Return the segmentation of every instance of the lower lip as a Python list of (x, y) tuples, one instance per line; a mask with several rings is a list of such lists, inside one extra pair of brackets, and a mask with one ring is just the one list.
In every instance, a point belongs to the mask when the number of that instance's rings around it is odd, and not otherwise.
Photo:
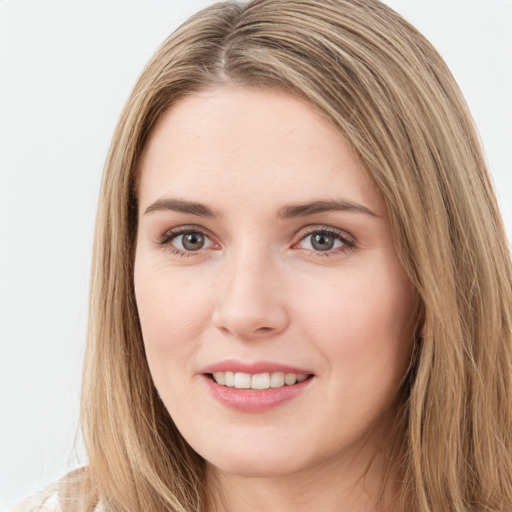
[(264, 412), (280, 405), (296, 397), (305, 391), (313, 379), (313, 376), (302, 382), (289, 386), (286, 385), (278, 388), (271, 388), (263, 390), (241, 389), (219, 385), (208, 376), (204, 376), (210, 391), (216, 400), (228, 407), (243, 412), (249, 412), (253, 413)]

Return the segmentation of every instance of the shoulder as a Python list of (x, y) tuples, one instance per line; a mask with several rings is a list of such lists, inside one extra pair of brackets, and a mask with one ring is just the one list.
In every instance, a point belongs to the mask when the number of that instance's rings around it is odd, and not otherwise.
[[(83, 508), (74, 506), (80, 501), (80, 497), (88, 497), (87, 488), (80, 485), (83, 481), (84, 473), (83, 468), (69, 473), (62, 479), (50, 485), (46, 488), (38, 493), (26, 499), (14, 508), (11, 512), (65, 512), (69, 510), (81, 509)], [(107, 512), (100, 501), (95, 500), (91, 500), (93, 504), (91, 507), (85, 507), (92, 512)]]
[(59, 483), (54, 483), (42, 491), (24, 500), (11, 511), (13, 512), (61, 512), (61, 509), (59, 501)]

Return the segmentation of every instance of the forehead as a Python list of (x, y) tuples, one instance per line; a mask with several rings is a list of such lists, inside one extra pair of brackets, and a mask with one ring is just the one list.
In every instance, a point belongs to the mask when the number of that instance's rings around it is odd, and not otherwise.
[(139, 197), (141, 205), (169, 194), (177, 197), (195, 195), (206, 201), (235, 200), (242, 198), (249, 202), (264, 198), (267, 204), (270, 198), (275, 202), (304, 201), (314, 194), (328, 200), (347, 196), (381, 210), (380, 195), (360, 161), (341, 135), (309, 105), (289, 94), (271, 89), (222, 87), (193, 94), (178, 101), (161, 117), (151, 133), (139, 162)]

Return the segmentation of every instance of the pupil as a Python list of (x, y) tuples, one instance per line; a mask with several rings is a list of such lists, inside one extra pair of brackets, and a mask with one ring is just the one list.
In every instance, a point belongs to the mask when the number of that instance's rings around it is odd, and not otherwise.
[(332, 249), (334, 242), (334, 237), (324, 234), (315, 234), (312, 238), (312, 246), (317, 250), (322, 251), (326, 251)]
[(201, 234), (197, 233), (190, 233), (183, 236), (182, 242), (184, 248), (188, 250), (192, 250), (192, 251), (201, 249), (204, 244), (204, 238)]

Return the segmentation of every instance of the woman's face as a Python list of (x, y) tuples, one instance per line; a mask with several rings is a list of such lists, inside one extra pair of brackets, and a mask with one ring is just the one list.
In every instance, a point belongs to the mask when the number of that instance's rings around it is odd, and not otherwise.
[(255, 476), (288, 474), (328, 465), (348, 465), (363, 448), (378, 449), (383, 433), (379, 429), (394, 412), (393, 404), (410, 359), (413, 335), (414, 292), (398, 260), (381, 195), (343, 138), (307, 105), (282, 91), (226, 87), (195, 94), (179, 101), (157, 121), (140, 161), (139, 218), (135, 264), (135, 292), (147, 357), (154, 383), (173, 420), (188, 443), (218, 471)]

